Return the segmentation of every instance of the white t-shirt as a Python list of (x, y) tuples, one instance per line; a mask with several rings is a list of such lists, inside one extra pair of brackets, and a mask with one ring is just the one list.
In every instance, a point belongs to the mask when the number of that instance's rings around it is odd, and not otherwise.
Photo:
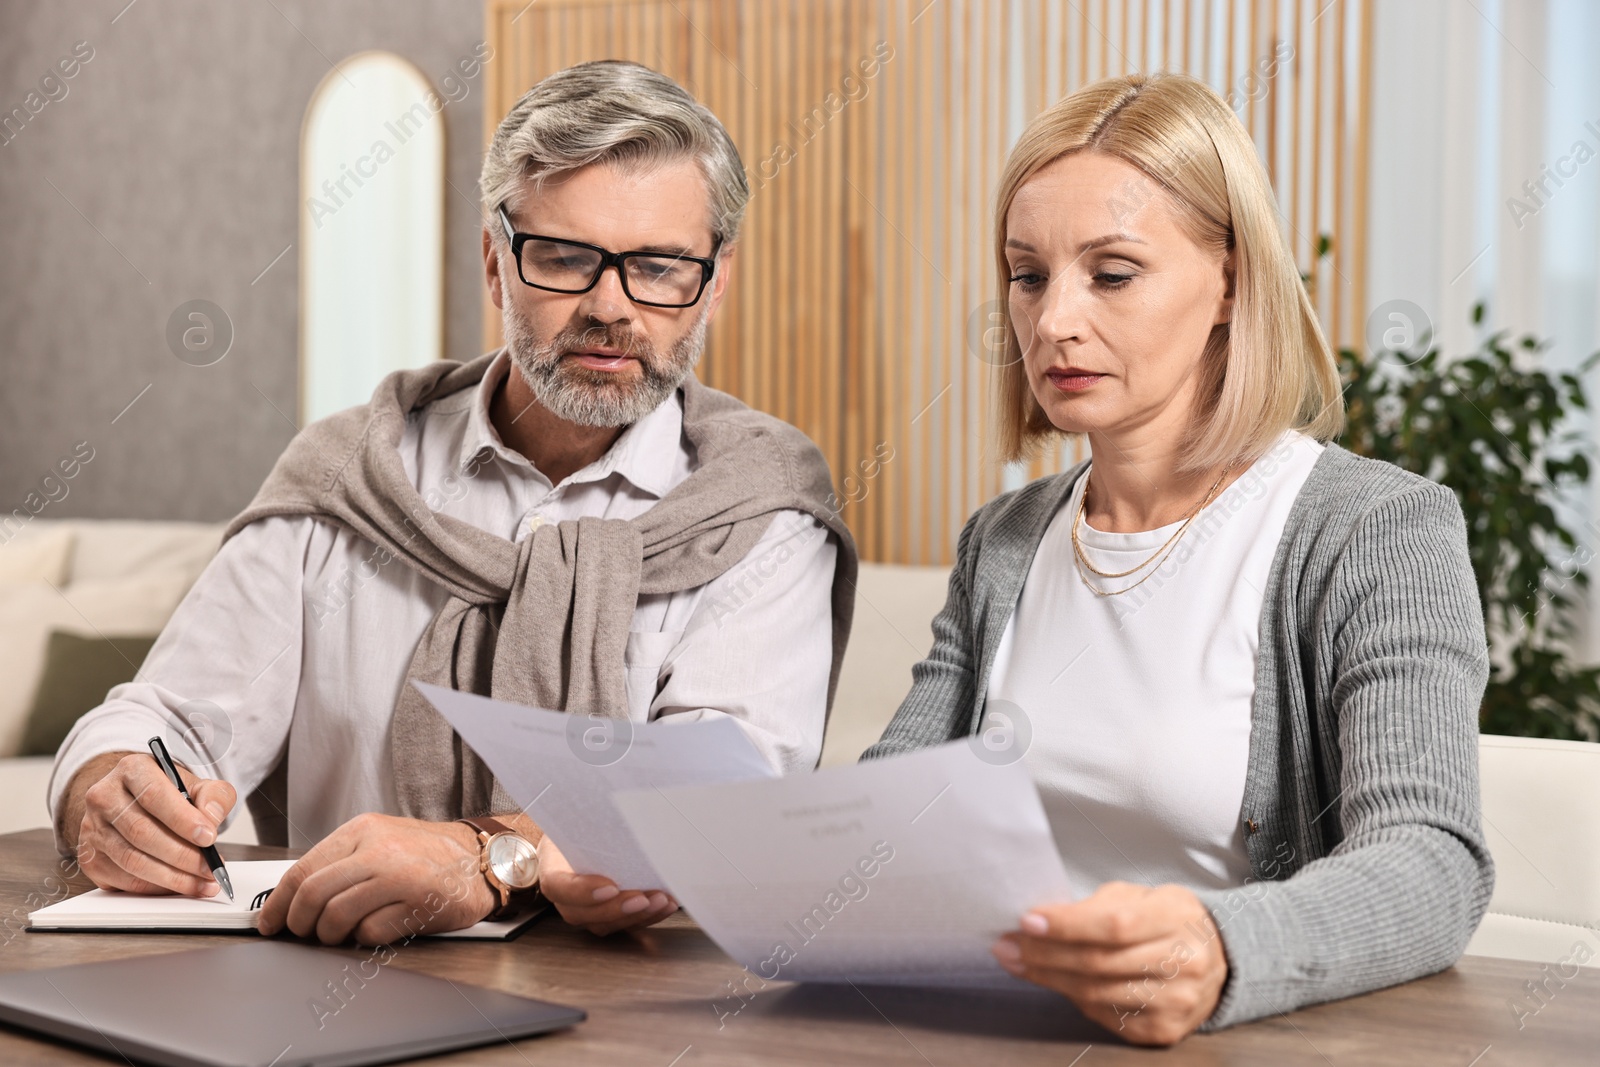
[[(1291, 506), (1324, 446), (1291, 430), (1196, 518), (1164, 563), (1116, 580), (1087, 575), (1099, 590), (1129, 590), (1121, 595), (1097, 596), (1084, 584), (1069, 539), (1086, 481), (1083, 477), (1047, 529), (997, 653), (987, 693), (986, 715), (1007, 714), (1039, 790), (1076, 896), (1086, 896), (1107, 880), (1217, 888), (1241, 885), (1250, 872), (1240, 813), (1247, 767), (1263, 591)], [(1144, 561), (1178, 529), (1178, 523), (1147, 532), (1112, 534), (1085, 525), (1078, 532), (1085, 554), (1097, 569), (1118, 574)]]

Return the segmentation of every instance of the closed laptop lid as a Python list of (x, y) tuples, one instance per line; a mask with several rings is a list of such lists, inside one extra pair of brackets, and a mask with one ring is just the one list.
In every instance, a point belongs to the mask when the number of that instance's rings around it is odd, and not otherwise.
[(280, 1067), (375, 1064), (533, 1035), (576, 1024), (586, 1017), (580, 1010), (400, 969), (394, 962), (405, 949), (329, 950), (285, 942), (263, 941), (0, 975), (0, 1022), (81, 1043), (133, 1061), (172, 1067)]

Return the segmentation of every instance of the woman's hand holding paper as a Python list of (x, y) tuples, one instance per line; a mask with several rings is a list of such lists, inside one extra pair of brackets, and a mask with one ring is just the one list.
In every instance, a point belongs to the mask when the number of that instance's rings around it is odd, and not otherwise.
[(1173, 884), (1154, 888), (1122, 882), (1108, 882), (1082, 901), (1038, 907), (1022, 917), (1020, 932), (1004, 935), (995, 945), (994, 954), (1008, 972), (1068, 996), (1087, 1017), (1136, 1044), (1171, 1045), (1193, 1031), (1214, 1012), (1229, 972), (1221, 936), (1208, 910), (1190, 890)]

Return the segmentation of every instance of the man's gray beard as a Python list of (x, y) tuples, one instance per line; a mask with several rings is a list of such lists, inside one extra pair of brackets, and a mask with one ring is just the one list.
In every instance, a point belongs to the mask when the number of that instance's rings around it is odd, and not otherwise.
[[(510, 357), (542, 405), (561, 419), (583, 426), (610, 427), (633, 425), (668, 399), (693, 371), (704, 348), (708, 316), (703, 309), (689, 331), (670, 348), (663, 359), (648, 342), (634, 333), (617, 339), (605, 327), (567, 328), (543, 345), (536, 341), (526, 323), (508, 307), (503, 315), (503, 328)], [(619, 382), (615, 373), (589, 370), (563, 357), (564, 353), (595, 344), (619, 348), (638, 359), (642, 375), (637, 381)]]

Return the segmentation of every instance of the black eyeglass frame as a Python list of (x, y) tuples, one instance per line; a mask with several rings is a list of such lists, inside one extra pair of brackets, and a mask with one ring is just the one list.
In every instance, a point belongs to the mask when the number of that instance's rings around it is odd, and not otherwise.
[[(661, 252), (635, 251), (616, 253), (598, 246), (565, 238), (517, 232), (505, 208), (502, 204), (497, 210), (518, 268), (519, 279), (527, 286), (545, 291), (574, 295), (586, 294), (598, 284), (606, 269), (615, 266), (624, 293), (631, 301), (645, 306), (680, 309), (697, 305), (714, 276), (717, 255), (722, 242), (720, 237), (715, 240), (710, 258)], [(582, 289), (561, 289), (529, 281), (524, 274), (521, 253), (523, 247), (529, 240), (542, 240), (584, 249), (600, 254), (600, 262), (591, 281)], [(631, 293), (624, 267), (628, 258), (670, 258), (698, 265), (701, 269), (702, 278), (694, 298), (685, 303), (665, 303), (637, 298)]]

